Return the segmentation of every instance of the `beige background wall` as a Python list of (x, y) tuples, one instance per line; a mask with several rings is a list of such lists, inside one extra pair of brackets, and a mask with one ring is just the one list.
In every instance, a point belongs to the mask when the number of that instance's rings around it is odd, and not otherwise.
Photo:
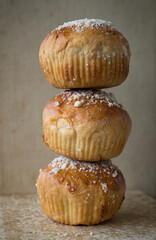
[(155, 43), (156, 39), (155, 28), (155, 24), (156, 0), (89, 0), (79, 0), (75, 1), (69, 0), (52, 0), (39, 1), (17, 0), (0, 0), (0, 105), (1, 109), (0, 120), (0, 194), (21, 193), (31, 193), (36, 191), (35, 184), (39, 168), (44, 168), (53, 158), (56, 155), (47, 148), (42, 141), (42, 111), (46, 102), (60, 91), (53, 88), (47, 83), (42, 74), (38, 60), (38, 53), (41, 42), (44, 38), (52, 29), (66, 21), (82, 18), (100, 18), (112, 21), (117, 28), (126, 36), (130, 43), (132, 55), (129, 75), (127, 80), (121, 85), (111, 90), (128, 111), (133, 121), (133, 130), (128, 142), (123, 152), (118, 159), (114, 159), (114, 163), (118, 165), (124, 173), (127, 183), (128, 189), (141, 189), (152, 195), (156, 195), (156, 88), (155, 55)]

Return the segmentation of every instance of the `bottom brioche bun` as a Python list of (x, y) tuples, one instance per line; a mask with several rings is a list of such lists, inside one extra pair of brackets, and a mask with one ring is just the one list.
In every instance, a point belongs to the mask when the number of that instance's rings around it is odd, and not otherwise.
[(58, 222), (71, 225), (93, 225), (109, 219), (117, 212), (121, 205), (124, 198), (126, 186), (124, 178), (120, 170), (108, 160), (104, 160), (96, 163), (90, 162), (81, 162), (60, 156), (52, 161), (47, 168), (41, 171), (37, 180), (37, 189), (42, 210), (47, 216)]

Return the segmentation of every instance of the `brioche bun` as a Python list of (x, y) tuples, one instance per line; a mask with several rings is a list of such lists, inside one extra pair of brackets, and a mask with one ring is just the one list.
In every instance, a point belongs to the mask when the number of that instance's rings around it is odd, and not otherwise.
[(52, 98), (45, 107), (43, 113), (43, 139), (44, 141), (50, 149), (59, 154), (70, 158), (85, 161), (96, 161), (110, 159), (118, 156), (122, 151), (130, 133), (131, 129), (131, 120), (128, 114), (115, 99), (112, 94), (108, 94), (105, 92), (98, 90), (78, 90), (74, 91), (65, 91)]
[(75, 225), (83, 224), (84, 225), (90, 225), (97, 224), (112, 217), (120, 207), (124, 198), (126, 185), (124, 178), (120, 170), (108, 160), (95, 163), (81, 162), (60, 156), (52, 161), (47, 168), (41, 171), (37, 180), (37, 189), (42, 210), (47, 216), (58, 222), (66, 224)]
[(127, 41), (122, 34), (113, 27), (111, 23), (103, 20), (93, 19), (84, 19), (67, 23), (57, 28), (48, 35), (44, 40), (41, 45), (39, 53), (39, 61), (45, 77), (47, 80), (53, 87), (65, 89), (78, 88), (103, 88), (116, 86), (122, 83), (126, 78), (129, 71), (130, 49)]

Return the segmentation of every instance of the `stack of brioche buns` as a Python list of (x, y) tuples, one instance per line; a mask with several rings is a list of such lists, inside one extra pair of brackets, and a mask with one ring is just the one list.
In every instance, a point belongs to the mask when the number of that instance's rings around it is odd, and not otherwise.
[(40, 64), (46, 79), (53, 87), (65, 89), (70, 89), (64, 91), (51, 99), (46, 105), (43, 112), (43, 139), (46, 145), (53, 151), (61, 155), (50, 163), (47, 168), (41, 171), (37, 180), (37, 189), (42, 209), (47, 216), (58, 222), (73, 225), (90, 225), (97, 224), (112, 217), (120, 207), (124, 198), (126, 185), (124, 178), (120, 170), (112, 163), (110, 159), (118, 156), (122, 151), (130, 134), (131, 128), (131, 120), (127, 112), (111, 93), (106, 93), (100, 89), (119, 85), (125, 80), (129, 71), (130, 49), (127, 41), (120, 32), (115, 29), (110, 22), (96, 19), (84, 19), (65, 23), (52, 31), (44, 40), (41, 45), (39, 53)]

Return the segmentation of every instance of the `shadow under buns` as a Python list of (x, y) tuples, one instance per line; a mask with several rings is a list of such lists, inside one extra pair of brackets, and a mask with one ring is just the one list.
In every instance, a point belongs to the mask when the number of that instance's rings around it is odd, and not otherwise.
[(83, 19), (67, 23), (57, 28), (49, 34), (47, 36), (42, 43), (40, 48), (39, 55), (40, 64), (45, 77), (50, 84), (55, 87), (64, 89), (75, 88), (101, 88), (117, 86), (125, 80), (129, 71), (130, 51), (129, 44), (122, 34), (113, 27), (111, 23), (103, 20), (93, 19)]
[(54, 220), (65, 224), (76, 225), (82, 224), (89, 225), (97, 224), (112, 217), (120, 207), (124, 198), (126, 185), (124, 178), (120, 170), (116, 166), (112, 164), (110, 160), (98, 162), (97, 163), (81, 162), (60, 156), (52, 161), (47, 168), (41, 171), (37, 180), (37, 189), (42, 209), (46, 215)]
[(85, 90), (69, 91), (69, 90), (59, 94), (50, 100), (45, 107), (43, 113), (43, 139), (50, 149), (59, 154), (74, 159), (85, 161), (97, 161), (105, 159), (109, 159), (118, 156), (122, 151), (131, 131), (131, 120), (128, 114), (116, 100), (112, 94), (109, 94), (100, 90)]

